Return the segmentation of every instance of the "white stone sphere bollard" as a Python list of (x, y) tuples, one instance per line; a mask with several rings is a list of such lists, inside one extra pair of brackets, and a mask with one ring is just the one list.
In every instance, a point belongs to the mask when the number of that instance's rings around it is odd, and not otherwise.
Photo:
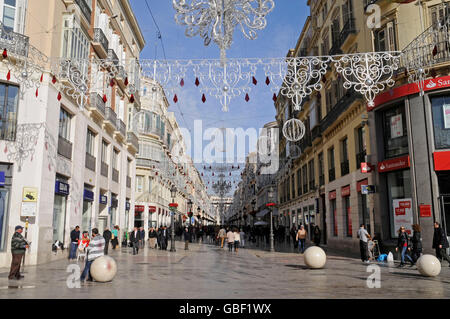
[(108, 282), (113, 280), (117, 272), (117, 266), (116, 261), (112, 258), (108, 256), (102, 256), (96, 259), (95, 259), (90, 268), (91, 275), (95, 281), (102, 282)]
[(441, 271), (441, 264), (440, 262), (435, 256), (431, 255), (422, 255), (418, 260), (416, 264), (417, 264), (418, 271), (424, 276), (430, 277), (434, 277), (439, 275)]
[(323, 249), (317, 246), (315, 246), (308, 248), (305, 252), (304, 256), (305, 264), (310, 268), (315, 269), (319, 269), (324, 267), (326, 263), (326, 254)]

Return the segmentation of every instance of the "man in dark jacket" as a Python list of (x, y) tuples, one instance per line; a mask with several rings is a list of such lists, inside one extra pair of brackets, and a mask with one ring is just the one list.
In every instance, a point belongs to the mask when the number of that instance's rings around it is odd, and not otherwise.
[(144, 248), (145, 244), (145, 231), (144, 227), (140, 227), (140, 248)]
[(141, 234), (137, 227), (134, 227), (134, 230), (131, 232), (130, 237), (130, 241), (132, 245), (133, 249), (133, 255), (134, 255), (138, 254), (139, 248), (139, 242)]
[(162, 230), (161, 231), (160, 237), (161, 243), (161, 249), (163, 250), (167, 250), (168, 241), (169, 237), (168, 231), (166, 226), (163, 226)]
[(105, 241), (104, 254), (104, 255), (108, 255), (108, 251), (110, 240), (111, 242), (112, 235), (111, 231), (107, 228), (106, 228), (103, 233), (103, 237)]
[(149, 232), (148, 237), (149, 235), (149, 242), (150, 248), (155, 249), (157, 248), (156, 240), (157, 240), (158, 235), (154, 228), (152, 227)]
[(450, 267), (450, 258), (447, 253), (446, 249), (449, 248), (449, 244), (446, 236), (444, 231), (440, 226), (439, 222), (435, 222), (434, 227), (435, 228), (434, 233), (433, 240), (433, 244), (432, 248), (436, 250), (436, 256), (440, 261), (444, 259), (448, 261)]
[(12, 261), (11, 266), (10, 272), (8, 278), (9, 280), (16, 279), (18, 280), (24, 277), (20, 273), (20, 268), (23, 256), (24, 256), (25, 252), (29, 247), (28, 242), (22, 237), (23, 227), (21, 226), (15, 226), (15, 232), (12, 237), (11, 244)]
[(81, 227), (77, 226), (72, 230), (71, 234), (70, 232), (71, 242), (69, 256), (69, 260), (77, 259), (76, 258), (76, 253), (78, 245), (78, 241), (80, 237), (80, 228)]
[(190, 232), (188, 227), (186, 227), (183, 234), (184, 236), (185, 246), (185, 250), (188, 250), (188, 245), (191, 240), (191, 232)]

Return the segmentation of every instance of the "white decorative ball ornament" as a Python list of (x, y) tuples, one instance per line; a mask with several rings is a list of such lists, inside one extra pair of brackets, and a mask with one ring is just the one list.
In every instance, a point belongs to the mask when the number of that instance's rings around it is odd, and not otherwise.
[(430, 277), (434, 277), (439, 275), (441, 271), (441, 264), (440, 262), (435, 256), (431, 255), (422, 255), (418, 260), (416, 264), (419, 272), (424, 276)]
[(116, 275), (117, 271), (117, 265), (114, 259), (108, 256), (103, 256), (94, 260), (92, 264), (90, 269), (91, 275), (95, 281), (100, 282), (108, 282), (113, 280)]
[(326, 263), (326, 254), (322, 248), (315, 246), (308, 248), (305, 252), (304, 257), (305, 263), (309, 268), (316, 269), (320, 269), (324, 267)]
[(297, 142), (301, 140), (304, 137), (306, 130), (305, 126), (303, 122), (297, 119), (291, 119), (287, 121), (286, 122), (283, 127), (283, 134), (285, 138), (289, 141), (293, 142)]

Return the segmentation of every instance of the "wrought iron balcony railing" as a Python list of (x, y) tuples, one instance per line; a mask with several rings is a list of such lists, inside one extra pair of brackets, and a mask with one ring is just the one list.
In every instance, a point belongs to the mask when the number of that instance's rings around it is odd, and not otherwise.
[(113, 181), (118, 183), (119, 181), (119, 171), (113, 168), (112, 171), (112, 179)]
[(361, 94), (359, 93), (351, 92), (347, 92), (335, 105), (328, 113), (325, 117), (321, 122), (321, 131), (322, 133), (334, 123), (342, 113), (346, 111), (353, 103), (355, 101), (362, 98)]
[(321, 186), (325, 184), (325, 177), (323, 174), (319, 176), (319, 186)]
[(90, 170), (94, 172), (95, 172), (96, 164), (96, 158), (88, 153), (86, 153), (85, 162), (85, 167)]
[(102, 160), (101, 165), (101, 175), (105, 177), (108, 177), (109, 166), (105, 163)]
[(356, 34), (357, 30), (356, 29), (355, 19), (352, 17), (350, 18), (348, 18), (348, 19), (344, 25), (344, 26), (339, 36), (340, 47), (341, 46), (342, 48), (342, 46), (350, 35), (352, 34)]
[(75, 2), (79, 7), (84, 16), (90, 24), (91, 21), (91, 18), (92, 12), (86, 1), (87, 0), (75, 0)]
[(124, 138), (127, 136), (126, 127), (125, 123), (120, 119), (117, 119), (116, 123), (116, 127), (119, 132), (121, 133)]
[(5, 49), (10, 53), (12, 53), (24, 57), (28, 57), (29, 47), (29, 37), (6, 29), (3, 24), (0, 23), (0, 48)]
[(106, 118), (111, 124), (114, 128), (116, 128), (117, 122), (117, 116), (113, 109), (109, 107), (106, 107), (105, 110)]
[(119, 60), (117, 55), (113, 49), (108, 49), (108, 59), (116, 66), (120, 65), (119, 64)]
[(102, 29), (98, 28), (94, 28), (94, 37), (93, 42), (98, 43), (100, 43), (106, 54), (108, 52), (109, 46), (109, 42), (104, 33)]
[(58, 154), (70, 160), (72, 159), (72, 143), (64, 138), (60, 136), (59, 135), (58, 142)]
[(102, 98), (98, 93), (91, 93), (90, 98), (90, 103), (91, 107), (95, 108), (97, 111), (105, 117), (106, 116), (105, 103)]
[(132, 144), (135, 149), (139, 150), (139, 140), (137, 136), (132, 132), (127, 132), (127, 143)]

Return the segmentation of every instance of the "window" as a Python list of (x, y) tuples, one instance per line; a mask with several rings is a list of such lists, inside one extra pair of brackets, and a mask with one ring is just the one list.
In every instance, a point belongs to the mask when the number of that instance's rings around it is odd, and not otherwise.
[(302, 169), (303, 181), (303, 190), (304, 194), (308, 193), (308, 172), (307, 174), (308, 169), (307, 165), (304, 165)]
[(323, 23), (325, 23), (327, 15), (328, 15), (328, 9), (327, 2), (325, 2), (322, 10), (322, 19)]
[(382, 51), (397, 51), (396, 38), (395, 25), (395, 21), (393, 21), (388, 23), (379, 30), (375, 31), (374, 32), (374, 41), (375, 51), (379, 52)]
[(329, 53), (330, 48), (329, 47), (329, 39), (328, 32), (325, 32), (327, 33), (323, 36), (322, 49), (322, 55), (328, 55)]
[(330, 182), (335, 180), (335, 170), (334, 153), (334, 147), (333, 147), (328, 150), (328, 160), (329, 176), (329, 180)]
[(136, 191), (139, 192), (143, 192), (143, 188), (144, 178), (143, 176), (136, 176)]
[(2, 21), (4, 26), (7, 30), (11, 30), (13, 31), (15, 26), (16, 8), (16, 0), (4, 0)]
[(87, 132), (86, 147), (86, 153), (87, 153), (92, 156), (94, 156), (95, 152), (95, 135), (89, 128)]
[(356, 153), (357, 151), (356, 158), (356, 169), (360, 169), (362, 161), (363, 162), (365, 162), (366, 151), (365, 142), (365, 131), (364, 127), (361, 127), (357, 128), (355, 133), (356, 137)]
[(71, 117), (72, 117), (64, 108), (60, 108), (60, 112), (59, 129), (59, 136), (63, 138), (68, 141), (70, 141), (70, 131), (71, 125), (70, 127), (71, 121)]
[(0, 139), (2, 140), (15, 141), (16, 135), (17, 122), (18, 102), (19, 100), (18, 95), (19, 89), (17, 86), (13, 86), (0, 83)]
[(353, 9), (352, 0), (347, 0), (342, 7), (343, 22), (344, 26), (352, 19), (353, 19)]
[(295, 187), (295, 175), (293, 175), (295, 174), (291, 175), (291, 183), (292, 197), (294, 198), (296, 197), (295, 190), (296, 192)]
[(337, 237), (338, 235), (338, 223), (337, 216), (336, 203), (336, 199), (332, 199), (334, 200), (330, 200), (330, 209), (332, 217), (331, 219), (333, 232), (333, 236)]
[(343, 198), (343, 212), (346, 228), (346, 236), (348, 237), (352, 237), (352, 224), (351, 213), (350, 200), (350, 196), (347, 196)]
[(102, 163), (108, 164), (108, 143), (104, 140), (102, 140), (102, 148), (101, 159)]
[[(403, 214), (398, 217), (395, 213), (394, 202), (400, 200), (410, 201), (412, 197), (411, 186), (411, 173), (409, 169), (406, 170), (396, 171), (388, 173), (387, 176), (388, 202), (390, 212), (391, 220), (391, 237), (395, 238), (399, 236), (397, 233), (399, 224), (402, 223), (403, 224), (405, 219), (411, 218), (410, 223), (404, 225), (408, 230), (413, 221), (412, 218), (412, 214)], [(401, 218), (404, 221), (396, 221)]]
[(118, 151), (114, 149), (113, 153), (112, 162), (112, 167), (117, 170), (118, 169), (119, 155), (119, 151)]
[[(85, 33), (76, 21), (74, 15), (69, 15), (64, 17), (63, 24), (63, 38), (62, 53), (62, 57), (70, 59), (76, 59), (80, 60), (88, 58), (89, 50), (89, 39)], [(85, 74), (87, 73), (87, 64), (86, 66), (86, 70), (79, 70), (82, 71), (86, 71)]]
[(325, 184), (324, 177), (324, 165), (323, 152), (322, 152), (318, 155), (319, 173), (319, 186), (321, 186)]
[(315, 188), (315, 174), (314, 159), (313, 159), (308, 162), (309, 171), (309, 186), (310, 190), (314, 190)]
[(383, 113), (384, 129), (384, 138), (385, 158), (390, 158), (400, 156), (408, 153), (408, 143), (406, 122), (405, 109), (403, 103), (388, 110)]
[(436, 149), (450, 148), (450, 96), (441, 96), (439, 97), (435, 97), (431, 99), (433, 118), (434, 136)]
[(298, 196), (301, 196), (302, 194), (302, 184), (301, 173), (301, 169), (298, 169), (297, 174), (297, 188), (298, 186), (297, 192)]
[(341, 142), (341, 176), (343, 176), (349, 173), (349, 169), (348, 150), (348, 139), (346, 136)]
[(435, 5), (429, 8), (430, 13), (431, 17), (431, 21), (432, 25), (436, 27), (437, 26), (444, 21), (445, 21), (445, 18), (449, 16), (450, 12), (450, 4), (448, 3), (444, 3), (436, 5)]

